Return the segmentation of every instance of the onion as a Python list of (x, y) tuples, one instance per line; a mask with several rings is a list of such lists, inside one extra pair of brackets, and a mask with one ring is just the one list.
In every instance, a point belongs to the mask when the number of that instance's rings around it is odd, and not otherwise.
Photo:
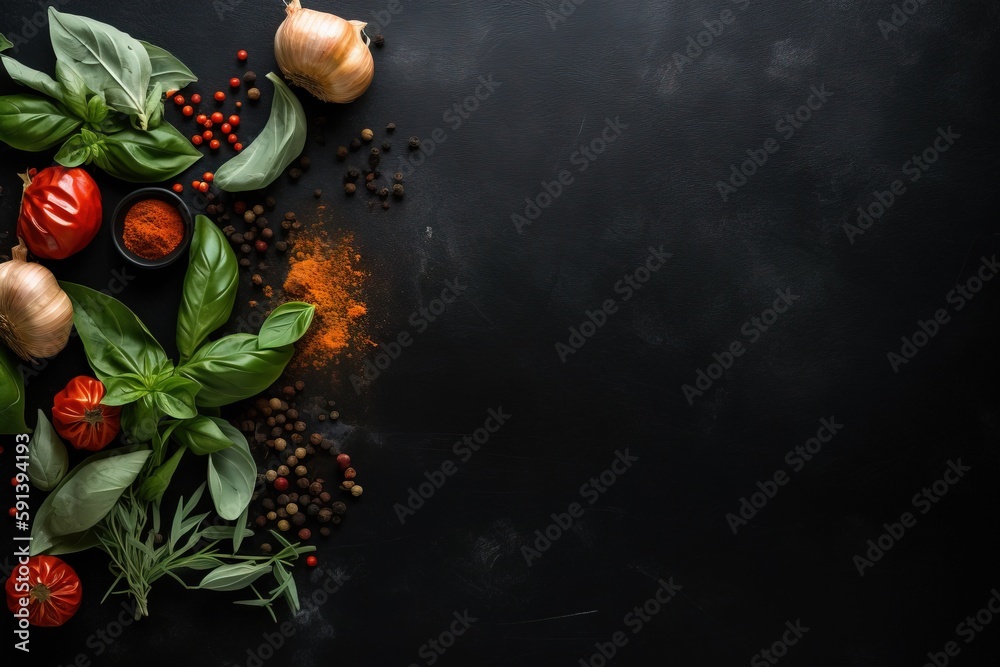
[(48, 269), (36, 263), (27, 261), (27, 250), (23, 240), (19, 238), (19, 245), (12, 249), (12, 260), (0, 264), (0, 336), (16, 354), (27, 361), (54, 356), (66, 346), (73, 323), (73, 312), (71, 300)]
[(348, 21), (332, 14), (302, 8), (299, 0), (292, 0), (286, 6), (286, 17), (276, 32), (274, 44), (275, 57), (281, 71), (290, 82), (305, 89), (312, 95), (325, 102), (348, 103), (360, 97), (371, 83), (374, 72), (373, 58), (368, 47), (370, 41), (363, 32), (366, 22), (357, 20)]

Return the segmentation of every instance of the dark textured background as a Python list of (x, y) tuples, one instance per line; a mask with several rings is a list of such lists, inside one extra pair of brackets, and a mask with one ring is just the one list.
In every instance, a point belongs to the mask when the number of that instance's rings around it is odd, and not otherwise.
[[(929, 1), (886, 39), (876, 24), (894, 11), (891, 2), (584, 2), (553, 31), (546, 16), (557, 1), (459, 2), (402, 0), (375, 55), (376, 81), (358, 102), (337, 108), (305, 100), (310, 119), (325, 114), (327, 144), (307, 146), (314, 165), (298, 185), (282, 180), (271, 189), (283, 207), (315, 222), (312, 188), (324, 188), (324, 225), (353, 232), (366, 271), (370, 334), (382, 342), (409, 328), (407, 317), (455, 278), (469, 287), (359, 398), (343, 377), (354, 358), (323, 377), (308, 377), (311, 392), (336, 399), (350, 432), (338, 434), (361, 468), (367, 492), (319, 554), (322, 562), (352, 577), (328, 603), (294, 620), (296, 633), (277, 654), (282, 664), (430, 665), (419, 649), (462, 610), (479, 619), (438, 662), (444, 665), (578, 665), (625, 625), (622, 617), (670, 577), (684, 589), (613, 658), (612, 664), (744, 665), (798, 619), (810, 629), (781, 664), (848, 666), (920, 665), (956, 636), (956, 624), (981, 609), (1000, 580), (996, 554), (998, 434), (996, 323), (1000, 284), (990, 283), (896, 374), (885, 356), (946, 302), (946, 293), (997, 252), (996, 34), (1000, 25), (997, 3)], [(79, 653), (98, 666), (136, 662), (242, 665), (275, 627), (263, 613), (229, 604), (237, 595), (184, 591), (168, 580), (154, 588), (151, 617), (129, 627), (97, 658), (93, 634), (114, 622), (119, 603), (97, 604), (109, 582), (100, 553), (68, 557), (86, 581), (85, 606), (64, 629), (33, 631), (31, 664), (70, 664)], [(240, 69), (232, 54), (246, 47), (260, 76), (273, 67), (271, 38), (282, 17), (280, 3), (247, 0), (220, 16), (207, 1), (130, 5), (74, 0), (62, 9), (103, 20), (174, 52), (201, 77), (191, 89), (209, 94)], [(398, 123), (392, 165), (409, 134), (428, 138), (441, 127), (448, 138), (407, 181), (407, 199), (386, 213), (342, 198), (333, 150), (364, 126), (379, 128)], [(448, 457), (452, 442), (483, 424), (487, 409), (501, 405), (513, 418), (403, 526), (392, 508)], [(562, 364), (553, 346), (614, 292), (613, 285), (661, 244), (673, 257), (582, 349)], [(902, 165), (949, 125), (962, 138), (852, 246), (841, 226), (901, 174)], [(691, 407), (679, 389), (740, 335), (740, 326), (786, 288), (801, 298)], [(735, 536), (724, 517), (784, 464), (785, 451), (804, 443), (831, 415), (845, 428)], [(957, 458), (973, 469), (879, 561), (860, 578), (852, 560)], [(640, 460), (529, 568), (520, 551), (625, 447)], [(628, 129), (521, 235), (510, 217), (571, 162), (571, 154), (618, 116)], [(134, 279), (120, 297), (169, 342), (184, 263)], [(62, 277), (101, 287), (121, 264), (105, 230), (84, 255), (51, 266)], [(77, 343), (28, 384), (31, 412), (85, 366)], [(769, 137), (780, 139), (780, 150), (725, 203), (714, 184)], [(10, 232), (17, 216), (17, 172), (49, 158), (2, 152), (0, 224)], [(788, 142), (775, 131), (775, 121), (805, 102), (814, 84), (834, 94)], [(965, 667), (997, 665), (1000, 622), (993, 621), (951, 663)], [(673, 57), (727, 7), (736, 19), (680, 72)], [(457, 130), (442, 114), (475, 90), (480, 74), (502, 84)], [(9, 35), (38, 9), (34, 1), (4, 0), (0, 26)], [(44, 31), (16, 54), (26, 63), (52, 71), (52, 53)], [(387, 3), (316, 2), (313, 7), (367, 20)], [(108, 212), (129, 187), (99, 176)], [(302, 569), (296, 579), (305, 598), (322, 575)], [(243, 135), (259, 131), (267, 114), (247, 112)], [(216, 161), (205, 159), (180, 181), (186, 182)]]

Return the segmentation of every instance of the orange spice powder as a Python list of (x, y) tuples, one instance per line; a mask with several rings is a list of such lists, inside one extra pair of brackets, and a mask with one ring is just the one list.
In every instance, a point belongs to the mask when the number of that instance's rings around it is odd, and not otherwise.
[(354, 347), (358, 337), (359, 319), (368, 312), (359, 295), (365, 274), (354, 267), (361, 259), (352, 246), (353, 238), (349, 234), (335, 240), (321, 229), (305, 230), (296, 238), (288, 275), (283, 286), (288, 297), (313, 304), (316, 309), (314, 319), (309, 331), (298, 347), (293, 363), (295, 367), (322, 369), (337, 361), (337, 355), (350, 346)]
[(166, 202), (156, 199), (146, 199), (138, 202), (129, 208), (124, 220), (123, 231), (124, 245), (129, 251), (140, 257), (151, 260), (159, 259), (171, 253), (182, 242), (184, 235), (184, 227), (183, 220), (177, 208)]

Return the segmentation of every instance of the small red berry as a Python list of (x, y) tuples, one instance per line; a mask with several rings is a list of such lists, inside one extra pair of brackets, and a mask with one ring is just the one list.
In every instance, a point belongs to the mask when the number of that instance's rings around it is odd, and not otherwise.
[(236, 214), (241, 215), (246, 211), (247, 206), (245, 202), (241, 201), (236, 201), (234, 205), (233, 204), (233, 209)]
[(191, 184), (192, 188), (198, 190), (201, 183), (199, 180), (193, 180)]
[(338, 455), (336, 459), (342, 470), (346, 470), (351, 464), (351, 459), (349, 455), (344, 453)]
[(240, 50), (237, 52), (237, 56), (238, 60), (242, 61), (246, 61), (248, 58), (248, 54), (246, 50)]
[(229, 124), (233, 127), (238, 127), (240, 123), (240, 118), (236, 115), (231, 115), (228, 119)]
[(236, 134), (230, 134), (228, 135), (227, 140), (230, 144), (235, 144), (238, 142), (238, 138)]
[(214, 98), (217, 102), (221, 102), (225, 100), (225, 93), (221, 91), (218, 91), (214, 93)]
[(177, 193), (182, 193), (183, 191), (183, 185), (180, 183), (176, 183), (172, 186), (172, 190)]
[(11, 480), (11, 485), (13, 486), (17, 486), (19, 482), (18, 481), (16, 477), (12, 477)]
[(255, 248), (257, 252), (262, 253), (266, 252), (268, 246), (266, 242), (262, 240), (257, 240), (255, 243)]
[(15, 507), (11, 507), (8, 512), (10, 517), (15, 517), (17, 513), (17, 511)]
[(218, 140), (215, 139), (211, 140), (209, 145), (212, 150), (216, 150), (221, 146), (221, 142)]
[(200, 94), (195, 93), (191, 95), (190, 100), (192, 104), (197, 104), (201, 102), (202, 98)]
[(205, 172), (203, 175), (203, 180), (208, 182), (212, 182), (214, 179), (214, 174), (211, 172)]
[(243, 148), (243, 144), (238, 142), (233, 145), (233, 147), (236, 152), (240, 152)]
[(173, 97), (178, 91), (175, 89), (170, 89), (172, 90), (168, 90), (165, 94), (167, 99), (169, 99)]
[(223, 123), (222, 123), (220, 127), (220, 131), (224, 134), (228, 134), (232, 132), (232, 126), (227, 122)]
[(231, 88), (235, 89), (239, 88), (241, 82), (239, 78), (235, 77), (234, 77), (230, 79), (229, 84)]
[(213, 123), (210, 119), (206, 119), (202, 125), (205, 129), (209, 129), (213, 127)]
[(175, 95), (173, 98), (174, 103), (179, 106), (183, 106), (185, 102), (185, 98), (181, 95)]
[(182, 108), (182, 114), (187, 117), (189, 117), (193, 115), (194, 111), (193, 107), (189, 105), (187, 105)]
[(200, 125), (202, 125), (208, 120), (208, 116), (204, 114), (199, 114), (196, 118), (196, 122)]
[(218, 124), (224, 122), (224, 117), (222, 113), (217, 111), (211, 115), (211, 119), (214, 123)]
[(202, 136), (205, 141), (209, 141), (212, 140), (214, 135), (212, 131), (208, 130), (207, 130), (202, 133)]
[(310, 567), (315, 567), (318, 565), (318, 561), (317, 556), (311, 555), (306, 558), (306, 564)]
[(244, 104), (240, 101), (237, 101), (235, 105), (237, 109), (240, 109), (243, 105)]
[(208, 192), (210, 188), (210, 184), (208, 182), (202, 181), (199, 185), (198, 190), (201, 192)]
[(288, 489), (289, 483), (286, 477), (277, 477), (273, 483), (274, 488), (279, 491), (284, 491)]
[(192, 138), (192, 143), (197, 146), (201, 145), (203, 143), (203, 139), (201, 135), (194, 135)]

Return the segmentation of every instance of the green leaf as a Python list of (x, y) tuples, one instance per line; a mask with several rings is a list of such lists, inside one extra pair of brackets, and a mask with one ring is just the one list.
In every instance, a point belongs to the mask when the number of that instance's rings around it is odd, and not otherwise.
[(208, 486), (218, 515), (227, 520), (237, 520), (249, 503), (256, 480), (256, 464), (253, 459), (246, 440), (239, 431), (227, 424), (224, 429), (233, 441), (232, 446), (210, 454), (208, 464)]
[(238, 552), (244, 538), (253, 535), (253, 531), (246, 529), (249, 513), (249, 504), (247, 504), (240, 516), (237, 519), (234, 527), (232, 539), (233, 549), (233, 555)]
[(140, 488), (139, 495), (142, 500), (148, 502), (159, 502), (169, 485), (173, 475), (187, 447), (181, 445), (173, 455), (165, 462), (156, 468), (150, 476), (145, 479)]
[(189, 265), (185, 275), (181, 302), (178, 315), (176, 338), (182, 364), (190, 358), (209, 334), (224, 324), (230, 317), (237, 293), (238, 281), (238, 262), (230, 244), (221, 231), (209, 218), (200, 215), (195, 218), (195, 232), (191, 242)]
[(201, 416), (197, 416), (180, 423), (173, 432), (173, 436), (176, 441), (185, 445), (194, 453), (198, 455), (207, 455), (231, 447), (234, 443), (220, 428), (212, 418)]
[(103, 150), (94, 156), (94, 163), (113, 176), (129, 182), (150, 183), (165, 181), (181, 173), (203, 156), (194, 146), (169, 123), (165, 122), (147, 132), (128, 127), (105, 137), (102, 146)]
[(102, 99), (99, 96), (95, 95), (89, 99), (87, 106), (86, 117), (87, 122), (94, 125), (100, 125), (107, 117), (110, 111)]
[(283, 594), (293, 614), (297, 614), (300, 608), (296, 584), (292, 575), (286, 570), (284, 565), (278, 561), (273, 564), (273, 571), (275, 578), (279, 583), (279, 589)]
[(93, 526), (109, 512), (126, 488), (132, 484), (151, 452), (146, 449), (113, 458), (104, 459), (81, 465), (82, 469), (54, 493), (48, 524), (54, 535), (63, 535), (83, 531)]
[(21, 434), (30, 432), (24, 421), (24, 389), (23, 376), (4, 346), (0, 345), (0, 434), (6, 435), (13, 434)]
[(148, 129), (153, 130), (161, 124), (163, 115), (163, 106), (162, 99), (163, 95), (162, 84), (157, 83), (150, 86), (145, 103), (145, 117), (146, 127), (140, 127), (140, 118), (136, 116), (130, 117), (131, 123), (134, 128), (140, 130)]
[(195, 397), (200, 389), (200, 384), (190, 379), (177, 376), (171, 376), (162, 380), (155, 385), (151, 394), (154, 403), (161, 412), (178, 419), (188, 419), (197, 416), (197, 409), (195, 405)]
[(296, 159), (304, 148), (307, 130), (305, 112), (298, 98), (275, 73), (269, 72), (266, 77), (274, 83), (275, 89), (269, 118), (263, 130), (252, 143), (215, 171), (214, 185), (225, 191), (236, 192), (262, 189), (274, 181), (292, 161)]
[(47, 99), (32, 95), (10, 95), (0, 97), (0, 139), (16, 149), (27, 151), (39, 151), (46, 150), (56, 145), (80, 127), (82, 120), (74, 117), (62, 107)]
[(271, 571), (271, 567), (265, 563), (243, 562), (222, 565), (208, 572), (196, 588), (218, 591), (234, 591), (248, 586), (258, 579)]
[(77, 167), (89, 163), (92, 158), (91, 147), (81, 133), (68, 138), (53, 158), (59, 164), (68, 168)]
[(13, 44), (2, 34), (0, 34), (0, 52), (8, 49), (13, 47)]
[(95, 94), (87, 85), (82, 76), (65, 61), (57, 60), (55, 68), (56, 79), (60, 87), (61, 93), (60, 98), (71, 112), (83, 119), (87, 119), (88, 107), (88, 98)]
[(265, 390), (278, 379), (293, 354), (292, 345), (271, 349), (259, 349), (256, 336), (248, 334), (233, 334), (201, 346), (186, 363), (178, 367), (176, 372), (199, 382), (203, 386), (196, 398), (198, 406), (211, 407), (226, 405), (251, 397)]
[(43, 491), (48, 491), (56, 487), (66, 474), (69, 468), (68, 452), (64, 444), (55, 432), (51, 424), (43, 411), (39, 409), (37, 422), (34, 434), (29, 446), (28, 458), (30, 479), (34, 486)]
[(46, 555), (63, 555), (77, 552), (100, 546), (101, 542), (96, 533), (92, 528), (85, 531), (57, 537), (54, 542), (46, 551)]
[(150, 85), (161, 83), (163, 91), (180, 90), (190, 83), (198, 81), (197, 77), (179, 60), (169, 52), (162, 48), (141, 40), (139, 41), (146, 51), (151, 63), (151, 70)]
[(0, 60), (13, 80), (20, 84), (42, 93), (63, 103), (63, 92), (61, 87), (52, 77), (45, 73), (23, 65), (16, 60), (8, 56), (0, 56)]
[(133, 402), (150, 393), (150, 389), (142, 376), (132, 372), (108, 378), (104, 383), (106, 392), (101, 404), (109, 406), (123, 406)]
[(74, 283), (60, 282), (60, 286), (69, 296), (73, 304), (73, 319), (78, 334), (83, 343), (88, 361), (98, 378), (106, 383), (113, 377), (132, 374), (149, 379), (158, 376), (170, 367), (170, 362), (162, 348), (146, 327), (126, 306), (116, 299), (95, 290)]
[(144, 395), (134, 402), (123, 407), (121, 414), (121, 428), (134, 441), (144, 443), (150, 441), (156, 433), (162, 415), (149, 395)]
[(292, 344), (301, 338), (307, 331), (312, 321), (316, 309), (313, 305), (302, 302), (288, 302), (279, 306), (272, 311), (263, 324), (258, 335), (258, 348), (276, 348)]
[(57, 59), (65, 61), (82, 76), (92, 90), (102, 93), (108, 106), (124, 113), (139, 116), (142, 129), (147, 128), (146, 105), (146, 95), (151, 75), (151, 63), (146, 51), (138, 41), (110, 25), (84, 17), (61, 13), (49, 6), (50, 37)]

